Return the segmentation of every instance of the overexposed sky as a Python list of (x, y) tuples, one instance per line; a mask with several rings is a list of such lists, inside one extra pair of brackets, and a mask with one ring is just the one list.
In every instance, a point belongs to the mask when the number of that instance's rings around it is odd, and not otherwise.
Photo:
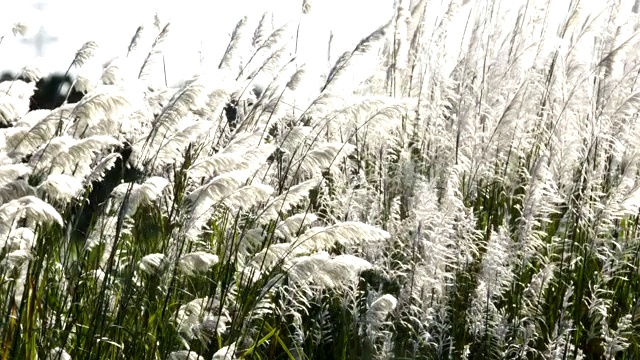
[[(44, 71), (65, 71), (79, 48), (87, 40), (97, 41), (103, 56), (113, 57), (123, 55), (130, 40), (139, 25), (150, 23), (157, 11), (163, 20), (171, 21), (171, 35), (166, 44), (165, 52), (169, 82), (171, 83), (190, 76), (199, 70), (201, 56), (212, 62), (219, 61), (229, 39), (229, 35), (240, 18), (245, 15), (256, 21), (266, 11), (274, 12), (274, 22), (277, 26), (289, 21), (299, 22), (302, 0), (233, 0), (229, 1), (179, 0), (168, 1), (124, 0), (4, 0), (0, 17), (0, 36), (6, 35), (0, 47), (0, 71), (9, 69), (15, 71), (28, 64), (37, 64)], [(330, 30), (334, 34), (332, 54), (336, 56), (349, 49), (363, 37), (389, 19), (393, 13), (393, 0), (311, 0), (311, 12), (304, 16), (300, 38), (301, 50), (309, 63), (326, 58)], [(42, 26), (54, 40), (44, 47), (44, 59), (37, 59), (35, 45), (6, 32), (18, 21), (25, 22), (30, 28), (26, 38), (31, 40)], [(43, 10), (39, 11), (36, 4), (41, 4)]]

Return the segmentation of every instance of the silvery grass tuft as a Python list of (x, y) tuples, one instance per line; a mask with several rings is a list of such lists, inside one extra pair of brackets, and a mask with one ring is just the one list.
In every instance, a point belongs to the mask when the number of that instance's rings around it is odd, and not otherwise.
[[(162, 53), (174, 28), (159, 15), (140, 26), (121, 52), (102, 62), (99, 43), (87, 42), (68, 61), (78, 76), (74, 87), (86, 93), (81, 101), (50, 110), (28, 110), (40, 71), (25, 65), (22, 80), (0, 82), (0, 295), (5, 304), (0, 349), (3, 358), (28, 359), (322, 359), (457, 359), (461, 358), (546, 359), (634, 359), (640, 354), (638, 198), (638, 50), (639, 6), (631, 1), (609, 0), (587, 6), (585, 2), (396, 1), (388, 20), (326, 68), (311, 68), (299, 59), (300, 29), (315, 12), (309, 1), (300, 3), (298, 22), (275, 28), (270, 15), (240, 18), (221, 57), (202, 64), (205, 71), (173, 87), (167, 86)], [(0, 36), (24, 36), (22, 23), (0, 31)], [(106, 192), (104, 200), (93, 204), (99, 191)]]

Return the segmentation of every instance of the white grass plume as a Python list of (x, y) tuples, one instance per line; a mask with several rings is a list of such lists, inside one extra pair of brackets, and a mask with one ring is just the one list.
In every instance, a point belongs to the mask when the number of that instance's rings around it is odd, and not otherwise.
[(217, 255), (212, 254), (202, 251), (197, 251), (192, 253), (186, 254), (180, 257), (178, 264), (179, 269), (186, 275), (191, 276), (200, 273), (209, 271), (211, 267), (218, 263), (219, 259)]
[(155, 64), (157, 64), (162, 53), (162, 47), (168, 37), (170, 33), (170, 23), (166, 23), (160, 31), (156, 37), (151, 47), (151, 48), (143, 62), (138, 75), (138, 78), (147, 80), (151, 76), (154, 69)]
[(331, 259), (330, 254), (324, 251), (308, 256), (302, 256), (290, 260), (291, 265), (286, 270), (290, 281), (295, 284), (310, 283), (319, 272)]
[(20, 98), (12, 96), (8, 96), (0, 96), (0, 126), (5, 127), (11, 126), (15, 123), (29, 111), (29, 100), (20, 99)]
[[(42, 144), (29, 160), (29, 164), (33, 169), (34, 173), (39, 174), (52, 167), (54, 160), (56, 160), (58, 154), (64, 154), (72, 146), (77, 142), (75, 139), (69, 136), (59, 136), (53, 138), (49, 141)], [(68, 156), (62, 164), (63, 165), (68, 160)]]
[(272, 52), (269, 56), (265, 58), (261, 65), (257, 67), (254, 71), (250, 73), (247, 77), (251, 79), (258, 78), (263, 78), (269, 80), (275, 80), (277, 76), (281, 75), (281, 72), (285, 70), (284, 68), (289, 63), (286, 63), (287, 57), (288, 50), (286, 46), (284, 46)]
[(77, 119), (70, 130), (72, 130), (76, 137), (81, 137), (92, 127), (96, 125), (105, 118), (123, 119), (133, 111), (134, 100), (136, 95), (130, 92), (126, 91), (115, 85), (100, 85), (83, 97), (82, 100), (75, 105), (73, 112)]
[(0, 234), (1, 238), (0, 239), (0, 249), (6, 249), (7, 251), (24, 250), (30, 250), (34, 244), (35, 238), (35, 234), (34, 230), (26, 227), (17, 227), (19, 228), (10, 229), (7, 234)]
[(41, 71), (38, 67), (30, 65), (26, 65), (20, 70), (19, 75), (27, 80), (27, 82), (33, 83), (37, 83), (42, 77), (43, 75)]
[(189, 144), (193, 142), (204, 133), (207, 133), (211, 128), (213, 124), (212, 122), (200, 120), (201, 121), (189, 120), (187, 118), (182, 121), (175, 133), (167, 137), (167, 138), (160, 146), (157, 151), (157, 155), (154, 164), (157, 169), (167, 164), (177, 163), (178, 161), (182, 159), (184, 150)]
[[(212, 118), (219, 117), (227, 103), (229, 102), (231, 94), (226, 90), (234, 87), (237, 85), (234, 83), (230, 83), (228, 84), (223, 84), (225, 86), (210, 92), (207, 96), (206, 106), (193, 112), (197, 114)], [(221, 81), (216, 79), (216, 83), (217, 82)]]
[(297, 238), (294, 242), (295, 246), (299, 246), (305, 249), (312, 250), (328, 250), (332, 248), (337, 244), (347, 247), (361, 245), (361, 246), (372, 245), (379, 243), (390, 238), (392, 236), (386, 231), (365, 223), (357, 222), (342, 222), (326, 227), (314, 227), (306, 231)]
[(123, 183), (113, 188), (110, 208), (113, 210), (117, 209), (121, 206), (127, 192), (130, 191), (130, 195), (126, 204), (123, 205), (127, 207), (124, 212), (125, 216), (132, 216), (137, 212), (138, 208), (145, 205), (149, 205), (159, 199), (164, 190), (169, 184), (169, 180), (162, 177), (150, 177), (142, 184)]
[[(506, 228), (502, 227), (496, 232), (493, 232), (486, 246), (486, 250), (482, 260), (481, 270), (478, 276), (478, 285), (469, 310), (469, 317), (475, 320), (471, 326), (472, 333), (480, 339), (484, 331), (492, 331), (494, 324), (498, 322), (500, 316), (499, 311), (496, 307), (496, 302), (502, 299), (502, 294), (508, 287), (513, 279), (513, 273), (509, 261), (512, 253), (510, 235)], [(488, 323), (489, 329), (486, 328)]]
[(37, 188), (40, 197), (44, 198), (45, 196), (51, 200), (58, 201), (66, 204), (79, 197), (84, 188), (84, 184), (82, 180), (70, 175), (62, 174), (50, 174)]
[(248, 20), (246, 16), (237, 23), (231, 35), (231, 39), (219, 64), (218, 69), (224, 69), (235, 70), (239, 68), (239, 61), (237, 52), (245, 35), (244, 33)]
[(322, 92), (332, 90), (340, 86), (340, 82), (347, 80), (352, 83), (353, 79), (344, 79), (346, 73), (351, 74), (349, 70), (353, 70), (358, 57), (369, 55), (375, 45), (379, 43), (384, 37), (388, 24), (379, 28), (363, 39), (358, 43), (354, 50), (345, 52), (337, 61), (327, 76), (327, 80), (322, 89)]
[(228, 196), (242, 185), (248, 179), (251, 174), (249, 171), (243, 170), (238, 170), (234, 171), (231, 171), (215, 177), (210, 181), (199, 187), (189, 194), (188, 198), (192, 203), (196, 203), (204, 198), (207, 198), (217, 202)]
[(256, 147), (260, 144), (263, 139), (264, 132), (262, 130), (254, 131), (253, 132), (249, 131), (236, 133), (231, 141), (227, 145), (222, 152), (229, 153), (235, 153), (239, 152), (243, 153), (247, 151), (247, 149), (252, 149)]
[(25, 127), (30, 128), (45, 118), (50, 114), (52, 110), (44, 109), (40, 109), (36, 110), (32, 110), (27, 113), (18, 121), (13, 125), (16, 127)]
[(14, 269), (20, 267), (28, 261), (32, 260), (33, 257), (29, 249), (21, 249), (19, 250), (15, 250), (10, 252), (4, 257), (0, 263), (0, 266), (10, 269)]
[(238, 79), (248, 73), (248, 78), (253, 79), (258, 78), (258, 76), (272, 79), (278, 76), (278, 74), (290, 61), (287, 56), (290, 52), (291, 42), (287, 41), (292, 38), (292, 34), (290, 33), (288, 24), (284, 24), (281, 28), (276, 29), (256, 48), (251, 56), (246, 62), (240, 72)]
[(295, 247), (290, 243), (280, 243), (271, 245), (264, 249), (254, 254), (248, 264), (248, 267), (259, 270), (260, 272), (265, 273), (272, 269), (274, 266), (287, 264), (292, 259), (298, 256), (306, 253), (306, 250), (299, 247)]
[(211, 360), (235, 360), (238, 358), (235, 356), (236, 350), (236, 344), (234, 343), (228, 346), (224, 346), (214, 353)]
[(114, 85), (123, 86), (135, 83), (131, 75), (133, 71), (132, 70), (131, 62), (126, 59), (116, 57), (108, 62), (103, 68), (100, 77), (100, 83), (107, 85)]
[(31, 174), (32, 170), (31, 167), (25, 164), (20, 163), (18, 164), (10, 164), (0, 165), (0, 188), (9, 183), (15, 180), (20, 177), (23, 177), (27, 175)]
[(98, 48), (98, 44), (93, 41), (89, 41), (84, 43), (80, 49), (76, 53), (73, 61), (72, 62), (72, 66), (79, 68), (83, 66), (90, 60), (94, 57), (95, 53)]
[(54, 172), (73, 174), (81, 178), (83, 178), (92, 172), (91, 167), (98, 153), (109, 148), (120, 144), (120, 142), (111, 136), (103, 135), (96, 135), (91, 137), (80, 140), (76, 140), (68, 136), (57, 137), (47, 144), (33, 156), (30, 162), (34, 169), (34, 173), (39, 173), (48, 169)]
[(268, 35), (272, 30), (269, 25), (268, 18), (269, 12), (263, 13), (259, 22), (254, 32), (251, 40), (251, 44), (254, 48), (258, 48), (266, 39)]
[(305, 227), (315, 222), (318, 218), (315, 214), (309, 213), (299, 213), (291, 216), (279, 222), (275, 229), (275, 235), (282, 237), (288, 241), (292, 241), (293, 238), (298, 236), (298, 233), (302, 231)]
[(367, 311), (367, 320), (369, 324), (375, 327), (379, 325), (383, 322), (390, 312), (391, 312), (396, 308), (398, 301), (393, 295), (389, 294), (385, 294), (374, 301), (369, 307)]
[(257, 147), (247, 148), (241, 150), (234, 146), (229, 148), (225, 148), (223, 151), (194, 163), (188, 170), (190, 177), (195, 179), (204, 178), (211, 176), (216, 176), (223, 173), (236, 170), (256, 171), (257, 167), (263, 165), (271, 154), (275, 151), (276, 147), (271, 144), (263, 144)]
[(94, 90), (99, 86), (103, 86), (101, 80), (103, 69), (102, 65), (95, 61), (92, 61), (81, 68), (77, 73), (75, 81), (72, 87), (77, 91), (84, 93), (88, 93)]
[(145, 31), (144, 25), (140, 25), (136, 30), (128, 46), (127, 51), (127, 56), (138, 48), (139, 43), (142, 36)]
[(20, 198), (26, 196), (37, 196), (36, 189), (29, 185), (28, 180), (19, 179), (7, 183), (0, 188), (0, 204), (3, 204), (12, 200)]
[[(114, 243), (116, 239), (116, 233), (119, 234), (119, 238), (131, 237), (135, 222), (129, 217), (125, 217), (122, 222), (118, 214), (112, 215), (103, 213), (96, 217), (96, 220), (86, 237), (84, 248), (85, 251), (91, 251), (100, 245), (105, 245), (101, 250), (101, 256), (99, 260), (99, 266), (103, 267), (107, 265), (114, 249)], [(118, 257), (122, 250), (116, 248), (114, 256)], [(118, 233), (118, 227), (120, 224), (120, 228)]]
[(28, 83), (21, 80), (12, 80), (10, 81), (6, 81), (0, 82), (0, 95), (3, 95), (16, 98), (21, 100), (25, 100), (28, 102), (31, 97), (34, 94), (36, 87), (34, 83)]
[(321, 175), (322, 171), (330, 168), (335, 163), (340, 161), (344, 157), (348, 155), (355, 150), (355, 146), (351, 144), (333, 143), (328, 143), (317, 146), (319, 147), (310, 151), (299, 161), (291, 165), (293, 169), (299, 171), (294, 175), (306, 178)]
[(74, 169), (67, 168), (66, 171), (73, 171), (74, 174), (84, 177), (91, 172), (91, 165), (98, 154), (107, 149), (121, 144), (119, 141), (113, 137), (108, 135), (95, 135), (90, 137), (80, 140), (68, 148), (66, 153), (62, 154), (63, 159), (57, 156), (57, 162), (63, 164), (67, 161), (74, 164)]
[(56, 223), (61, 226), (63, 226), (63, 220), (60, 214), (53, 207), (42, 200), (34, 196), (26, 196), (12, 200), (0, 206), (0, 219), (2, 224), (9, 224), (13, 221), (18, 219), (24, 217), (37, 223)]
[(246, 171), (232, 171), (227, 173), (217, 176), (210, 181), (192, 191), (187, 197), (189, 209), (188, 219), (184, 227), (185, 236), (189, 239), (194, 240), (201, 234), (203, 228), (209, 220), (215, 210), (217, 204), (238, 189), (241, 185), (247, 181), (251, 173)]
[(310, 134), (311, 134), (312, 128), (307, 126), (295, 126), (277, 138), (277, 142), (282, 150), (288, 153), (292, 153), (302, 145)]
[(154, 275), (161, 266), (165, 258), (164, 254), (154, 253), (156, 254), (150, 254), (143, 257), (138, 264), (139, 270), (149, 275)]
[(235, 170), (242, 170), (247, 169), (251, 164), (242, 158), (241, 154), (235, 153), (219, 153), (199, 161), (190, 166), (188, 170), (189, 176), (195, 179), (204, 178), (211, 176), (214, 176)]
[(268, 203), (259, 217), (258, 220), (261, 224), (265, 224), (273, 220), (275, 220), (279, 217), (281, 213), (285, 213), (292, 209), (292, 208), (308, 198), (310, 191), (315, 188), (318, 187), (321, 181), (320, 179), (311, 179), (291, 187), (282, 194), (276, 197)]
[[(115, 236), (116, 231), (116, 227), (118, 219), (117, 216), (112, 216), (105, 214), (98, 217), (96, 222), (89, 233), (87, 239), (85, 243), (84, 250), (90, 251), (98, 245), (105, 243), (109, 243)], [(106, 249), (110, 248), (107, 245)]]
[(162, 54), (162, 48), (170, 33), (170, 23), (166, 23), (162, 28), (156, 37), (147, 55), (142, 64), (138, 73), (138, 79), (148, 79), (152, 74), (154, 66), (158, 63), (159, 59)]
[(72, 360), (72, 357), (64, 349), (57, 347), (55, 348), (50, 350), (48, 354), (47, 355), (46, 360)]
[(157, 152), (169, 136), (179, 128), (179, 124), (189, 113), (192, 109), (201, 107), (206, 99), (205, 86), (197, 77), (185, 83), (183, 87), (176, 92), (168, 103), (157, 117), (152, 129), (145, 141), (134, 145), (136, 152), (141, 156), (140, 160), (148, 166), (157, 159)]
[(12, 271), (14, 275), (9, 278), (14, 281), (14, 286), (15, 290), (13, 296), (17, 305), (22, 303), (25, 287), (26, 282), (27, 283), (27, 278), (30, 262), (31, 261), (26, 261), (27, 260), (31, 260), (32, 256), (28, 251), (23, 251), (19, 253), (14, 253), (14, 259), (20, 261), (19, 258), (26, 257), (24, 262), (22, 260), (20, 266), (13, 266), (11, 261), (2, 261), (2, 265), (8, 266), (11, 273)]
[(241, 211), (247, 210), (252, 207), (266, 202), (274, 191), (274, 188), (268, 185), (258, 183), (254, 183), (240, 188), (223, 200), (223, 204), (229, 208), (234, 213)]
[(201, 322), (201, 321), (207, 314), (212, 307), (212, 302), (209, 297), (203, 297), (201, 298), (197, 298), (185, 304), (180, 306), (175, 317), (175, 321), (178, 331), (189, 339), (195, 338), (194, 330)]
[(11, 33), (12, 32), (14, 36), (24, 36), (27, 34), (29, 27), (28, 25), (22, 22), (17, 22), (15, 23), (14, 23), (11, 29)]
[(205, 360), (202, 356), (198, 355), (199, 354), (192, 350), (178, 350), (180, 351), (175, 351), (170, 353), (168, 357), (169, 360)]
[(93, 167), (90, 173), (86, 176), (85, 180), (87, 184), (91, 184), (93, 182), (97, 182), (102, 180), (107, 172), (114, 167), (117, 160), (121, 158), (121, 155), (118, 153), (110, 153), (98, 162), (96, 166)]
[(313, 283), (325, 288), (330, 288), (343, 287), (358, 281), (358, 275), (359, 273), (372, 267), (371, 263), (354, 255), (340, 255), (333, 258), (326, 252), (323, 251), (312, 255), (294, 258), (290, 260), (291, 265), (285, 268), (289, 278), (294, 284), (302, 285), (309, 283)]
[(250, 164), (252, 164), (251, 169), (257, 169), (257, 167), (262, 167), (266, 164), (268, 159), (278, 148), (276, 145), (268, 143), (262, 143), (257, 147), (251, 148), (242, 155), (243, 159), (247, 161)]

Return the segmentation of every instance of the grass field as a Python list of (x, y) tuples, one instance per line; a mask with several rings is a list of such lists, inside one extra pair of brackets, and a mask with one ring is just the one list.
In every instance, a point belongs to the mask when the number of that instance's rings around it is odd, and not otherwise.
[[(388, 20), (329, 68), (308, 68), (296, 58), (298, 22), (274, 30), (266, 17), (240, 20), (217, 67), (172, 89), (163, 84), (162, 50), (172, 28), (160, 20), (134, 35), (124, 54), (107, 64), (96, 63), (92, 41), (79, 49), (69, 67), (78, 74), (74, 88), (87, 93), (79, 102), (29, 112), (29, 100), (40, 72), (27, 66), (20, 80), (0, 82), (0, 297), (4, 305), (0, 323), (1, 359), (635, 359), (640, 357), (640, 170), (640, 58), (638, 2), (608, 0), (591, 7), (583, 1), (411, 1), (398, 1)], [(306, 0), (300, 9), (300, 23), (314, 7)], [(6, 35), (20, 37), (20, 25)]]

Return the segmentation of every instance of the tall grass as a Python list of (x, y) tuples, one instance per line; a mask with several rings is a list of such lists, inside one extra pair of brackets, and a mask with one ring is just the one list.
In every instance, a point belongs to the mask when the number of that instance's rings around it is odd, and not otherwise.
[[(87, 43), (70, 62), (80, 75), (75, 87), (87, 92), (82, 101), (52, 110), (27, 111), (34, 84), (18, 80), (0, 83), (0, 235), (0, 296), (5, 304), (0, 329), (2, 359), (460, 359), (635, 359), (640, 353), (640, 306), (639, 163), (640, 159), (638, 5), (625, 1), (604, 1), (590, 9), (581, 1), (417, 1), (398, 1), (390, 19), (326, 69), (307, 69), (295, 58), (300, 24), (313, 10), (305, 0), (298, 23), (274, 30), (267, 18), (240, 20), (217, 67), (174, 88), (166, 88), (161, 49), (172, 28), (158, 18), (154, 27), (139, 28), (130, 44), (123, 44), (123, 56), (103, 65), (93, 58), (96, 43)], [(88, 232), (80, 232), (82, 215), (94, 186), (109, 181), (113, 190), (103, 204), (93, 204)], [(126, 145), (133, 151), (125, 160), (117, 150)], [(32, 81), (37, 71), (26, 67)]]

